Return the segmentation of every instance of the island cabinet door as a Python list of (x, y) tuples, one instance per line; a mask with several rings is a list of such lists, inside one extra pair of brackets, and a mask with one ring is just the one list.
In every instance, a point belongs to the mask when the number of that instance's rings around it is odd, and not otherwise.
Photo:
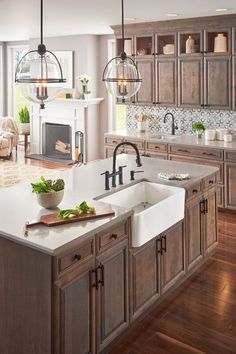
[(185, 225), (186, 243), (186, 251), (187, 271), (194, 267), (203, 257), (203, 252), (202, 229), (202, 218), (201, 216), (203, 212), (203, 202), (200, 197), (196, 197), (187, 202), (186, 209)]
[(215, 247), (217, 243), (217, 215), (218, 211), (217, 206), (216, 188), (212, 188), (208, 193), (204, 195), (204, 200), (205, 206), (203, 216), (202, 215), (204, 222), (203, 221), (204, 232), (204, 252), (205, 254), (211, 252)]
[(75, 271), (68, 274), (56, 282), (54, 287), (55, 305), (56, 309), (54, 319), (54, 354), (92, 354), (96, 353), (95, 344), (96, 335), (95, 334), (95, 285), (96, 281), (95, 276), (95, 259), (94, 259), (81, 266)]
[(230, 162), (226, 162), (225, 165), (225, 181), (226, 185), (225, 200), (225, 205), (227, 209), (236, 210), (236, 163)]
[(166, 291), (176, 283), (185, 273), (185, 249), (184, 230), (184, 226), (183, 222), (180, 222), (158, 238), (159, 246), (159, 250), (161, 253), (160, 261), (161, 259), (161, 284), (162, 294)]
[(124, 330), (128, 327), (129, 321), (129, 315), (128, 310), (129, 306), (128, 299), (128, 240), (121, 241), (115, 246), (110, 248), (97, 257), (97, 269), (98, 289), (96, 293), (97, 321), (97, 340), (98, 352), (102, 351), (106, 346)]
[(130, 251), (130, 280), (131, 278), (130, 287), (130, 311), (131, 319), (134, 320), (138, 317), (160, 297), (160, 277), (159, 256), (157, 250), (157, 242), (156, 238), (140, 247), (135, 248)]

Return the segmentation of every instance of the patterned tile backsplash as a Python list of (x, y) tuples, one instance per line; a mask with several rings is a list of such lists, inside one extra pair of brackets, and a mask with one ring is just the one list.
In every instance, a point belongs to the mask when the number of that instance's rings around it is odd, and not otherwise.
[(201, 121), (205, 125), (206, 129), (215, 128), (226, 128), (236, 134), (236, 112), (234, 111), (193, 109), (173, 108), (146, 106), (126, 105), (126, 113), (127, 121), (126, 119), (127, 129), (132, 130), (137, 130), (137, 121), (134, 116), (136, 115), (147, 114), (152, 118), (148, 122), (147, 127), (147, 131), (154, 134), (158, 132), (170, 134), (171, 132), (171, 117), (169, 117), (166, 123), (163, 123), (163, 120), (166, 113), (169, 112), (173, 113), (178, 129), (176, 132), (176, 135), (187, 134), (193, 134), (191, 127), (193, 121)]

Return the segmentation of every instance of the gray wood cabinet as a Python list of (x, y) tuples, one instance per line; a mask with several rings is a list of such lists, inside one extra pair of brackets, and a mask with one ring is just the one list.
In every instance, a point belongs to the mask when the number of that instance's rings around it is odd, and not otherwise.
[(155, 104), (167, 106), (177, 106), (177, 61), (175, 57), (171, 58), (160, 58), (155, 60), (155, 66), (156, 68), (155, 73), (156, 95)]
[(207, 55), (204, 60), (204, 68), (205, 78), (204, 83), (205, 101), (204, 105), (209, 108), (216, 109), (231, 109), (231, 87), (232, 83), (231, 70), (231, 58), (229, 55), (223, 56)]
[(204, 195), (205, 203), (205, 213), (203, 213), (204, 217), (204, 253), (206, 254), (210, 252), (211, 252), (212, 248), (214, 248), (217, 241), (217, 199), (216, 194), (217, 192), (215, 188), (214, 188)]
[(101, 351), (127, 327), (129, 323), (129, 312), (128, 289), (128, 243), (126, 239), (120, 243), (104, 252), (99, 256), (97, 257), (99, 285), (97, 293), (97, 338), (98, 350)]
[(185, 246), (184, 227), (184, 223), (180, 222), (175, 226), (163, 235), (161, 237), (159, 240), (160, 245), (159, 252), (161, 251), (161, 255), (160, 259), (161, 263), (160, 270), (161, 268), (161, 292), (163, 293), (167, 291), (171, 287), (185, 274)]
[(139, 72), (142, 79), (142, 83), (140, 88), (135, 98), (135, 103), (146, 104), (152, 104), (155, 99), (155, 94), (154, 89), (155, 91), (154, 82), (154, 59), (152, 58), (145, 58), (141, 59), (136, 59), (136, 64)]
[(199, 108), (203, 106), (204, 101), (203, 90), (203, 59), (202, 55), (187, 55), (179, 58), (178, 61), (178, 106), (181, 107), (187, 107), (185, 108), (192, 107)]
[(236, 210), (236, 163), (234, 162), (226, 162), (225, 165), (225, 184), (226, 188), (225, 195), (225, 204), (226, 208), (233, 210)]

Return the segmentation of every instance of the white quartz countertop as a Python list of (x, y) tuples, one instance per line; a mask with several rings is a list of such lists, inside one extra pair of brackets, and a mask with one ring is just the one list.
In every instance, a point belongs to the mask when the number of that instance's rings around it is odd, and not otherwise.
[(137, 131), (125, 130), (120, 130), (118, 131), (113, 131), (105, 134), (105, 136), (114, 136), (126, 138), (130, 138), (143, 140), (160, 142), (170, 144), (175, 144), (204, 147), (223, 149), (225, 150), (230, 149), (236, 150), (236, 141), (235, 136), (232, 142), (228, 142), (214, 140), (214, 141), (205, 140), (204, 138), (198, 139), (193, 135), (174, 135), (176, 136), (166, 135), (158, 132), (154, 134), (148, 133), (150, 132), (141, 133)]
[[(0, 188), (0, 234), (1, 236), (37, 249), (49, 254), (56, 254), (63, 250), (64, 246), (72, 244), (80, 237), (84, 237), (103, 230), (124, 217), (131, 215), (132, 211), (124, 209), (115, 209), (115, 216), (98, 219), (84, 222), (73, 223), (54, 227), (36, 226), (29, 229), (28, 238), (24, 234), (24, 226), (26, 221), (32, 222), (38, 220), (42, 214), (54, 212), (41, 208), (37, 203), (35, 194), (33, 194), (29, 183), (22, 183), (9, 188)], [(142, 179), (144, 178), (161, 183), (184, 187), (188, 186), (196, 181), (216, 172), (218, 169), (214, 167), (196, 165), (155, 159), (142, 157), (143, 166), (137, 168), (134, 155), (129, 155), (123, 154), (117, 156), (117, 166), (128, 165), (124, 170), (124, 184), (130, 184), (130, 169), (145, 171), (143, 173), (139, 173), (136, 179)], [(104, 175), (99, 175), (107, 170), (111, 171), (112, 167), (112, 158), (96, 161), (83, 166), (64, 171), (55, 171), (55, 178), (59, 177), (64, 178), (66, 186), (63, 202), (60, 204), (60, 208), (70, 208), (85, 200), (92, 204), (94, 198), (107, 193), (104, 189), (105, 181)], [(169, 172), (190, 173), (191, 179), (187, 181), (169, 182), (158, 180), (157, 176), (159, 172)]]

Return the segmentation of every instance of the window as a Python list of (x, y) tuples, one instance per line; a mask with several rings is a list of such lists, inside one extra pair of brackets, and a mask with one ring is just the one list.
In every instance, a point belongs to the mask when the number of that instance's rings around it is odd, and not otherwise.
[(0, 116), (3, 116), (3, 48), (4, 47), (0, 46)]
[(126, 128), (126, 106), (124, 105), (116, 105), (116, 130), (121, 130)]
[(18, 63), (22, 57), (28, 50), (28, 46), (8, 46), (8, 81), (8, 115), (14, 116), (17, 120), (18, 116), (18, 113), (21, 108), (26, 105), (28, 105), (28, 102), (23, 96), (20, 89), (20, 86), (15, 84), (15, 73), (16, 67)]

